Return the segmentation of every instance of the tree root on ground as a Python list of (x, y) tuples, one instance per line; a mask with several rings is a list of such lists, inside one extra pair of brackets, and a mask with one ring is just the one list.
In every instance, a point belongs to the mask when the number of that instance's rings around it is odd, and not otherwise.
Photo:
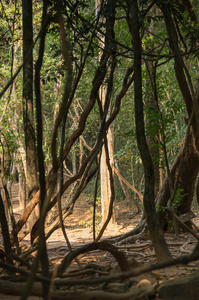
[(118, 263), (122, 271), (126, 271), (129, 270), (129, 266), (128, 262), (125, 257), (123, 253), (120, 251), (114, 246), (108, 242), (104, 241), (102, 242), (94, 242), (90, 244), (86, 245), (71, 252), (66, 255), (58, 268), (58, 276), (61, 276), (63, 273), (65, 271), (72, 261), (74, 259), (79, 255), (84, 254), (91, 251), (96, 250), (101, 250), (110, 252), (114, 257)]

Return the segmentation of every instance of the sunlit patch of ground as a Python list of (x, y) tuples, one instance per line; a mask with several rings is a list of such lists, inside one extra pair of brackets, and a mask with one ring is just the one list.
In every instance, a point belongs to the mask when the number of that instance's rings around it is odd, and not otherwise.
[[(85, 194), (78, 199), (73, 212), (64, 222), (67, 235), (73, 250), (93, 241), (92, 216), (91, 203), (86, 199)], [(102, 239), (109, 237), (117, 237), (117, 236), (130, 231), (135, 228), (139, 221), (142, 214), (135, 214), (130, 204), (124, 202), (117, 202), (116, 220), (116, 224), (110, 223), (104, 233)], [(147, 263), (154, 263), (156, 260), (154, 250), (150, 241), (137, 239), (135, 242), (119, 246), (119, 248), (126, 256), (130, 263), (132, 259), (135, 259), (141, 266)], [(165, 280), (169, 280), (178, 277), (191, 273), (197, 269), (199, 265), (198, 260), (185, 266), (175, 266), (140, 275), (135, 277), (134, 280), (138, 282), (143, 279), (147, 279), (153, 284), (157, 282), (159, 283)], [(173, 257), (177, 257), (181, 255), (187, 254), (192, 252), (197, 242), (195, 238), (189, 233), (182, 233), (178, 236), (172, 233), (166, 233), (165, 236), (166, 240)], [(57, 229), (50, 237), (47, 241), (47, 246), (51, 268), (60, 263), (65, 256), (69, 251), (67, 244), (65, 240), (61, 229)], [(120, 272), (120, 271), (115, 260), (111, 254), (104, 251), (93, 251), (86, 254), (80, 258), (80, 262), (84, 267), (88, 264), (93, 264), (101, 266), (103, 270), (110, 272), (113, 270), (113, 272)], [(20, 209), (18, 201), (17, 184), (13, 185), (13, 195), (14, 213), (17, 221), (18, 221), (22, 212), (22, 209)], [(199, 226), (199, 218), (198, 207), (194, 205), (193, 209), (196, 216), (193, 220), (196, 225)], [(74, 260), (66, 271), (67, 272), (78, 270), (78, 265)], [(20, 297), (7, 297), (0, 294), (0, 300), (18, 300)], [(30, 245), (30, 239), (28, 235), (23, 241), (26, 245)], [(99, 232), (101, 227), (97, 224), (96, 229), (96, 237)], [(37, 297), (32, 297), (28, 300), (35, 300), (40, 299)], [(2, 244), (2, 237), (0, 234), (0, 243)]]

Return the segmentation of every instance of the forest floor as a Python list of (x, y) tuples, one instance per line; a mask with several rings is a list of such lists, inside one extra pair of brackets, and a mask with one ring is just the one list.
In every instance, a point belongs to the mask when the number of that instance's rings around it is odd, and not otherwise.
[[(65, 221), (66, 232), (73, 250), (84, 245), (92, 242), (93, 233), (91, 228), (92, 220), (92, 202), (83, 195), (77, 201), (73, 213)], [(123, 200), (122, 202), (116, 200), (116, 224), (108, 226), (104, 233), (102, 240), (109, 238), (113, 238), (130, 231), (136, 227), (141, 218), (141, 214), (135, 214), (130, 204)], [(193, 273), (199, 266), (199, 260), (186, 265), (178, 265), (162, 269), (152, 272), (142, 274), (131, 279), (133, 284), (137, 284), (142, 280), (146, 280), (153, 285), (166, 280), (169, 280)], [(131, 243), (120, 245), (119, 248), (125, 255), (130, 263), (133, 258), (138, 264), (136, 267), (156, 262), (155, 254), (150, 239), (138, 239)], [(94, 268), (98, 266), (104, 275), (112, 274), (120, 271), (118, 266), (114, 258), (110, 253), (97, 250), (88, 253), (81, 257), (80, 262), (83, 267)], [(181, 233), (177, 236), (173, 233), (166, 233), (165, 238), (173, 257), (177, 257), (181, 255), (188, 254), (192, 252), (197, 243), (196, 239), (189, 233)], [(61, 262), (64, 257), (69, 251), (65, 240), (62, 233), (61, 229), (57, 229), (47, 241), (47, 247), (49, 255), (49, 259), (51, 267)], [(12, 198), (16, 220), (18, 220), (22, 212), (19, 206), (18, 197), (18, 186), (15, 182), (12, 189)], [(78, 266), (76, 262), (72, 262), (66, 271), (67, 274), (78, 270)], [(3, 295), (0, 290), (0, 300), (18, 300), (20, 296), (9, 296)], [(199, 224), (199, 209), (195, 206), (193, 210), (196, 216), (193, 220), (197, 227)], [(29, 246), (31, 242), (28, 235), (21, 244)], [(108, 286), (111, 291), (115, 289), (114, 282)], [(37, 297), (30, 297), (27, 299), (40, 299)], [(2, 242), (2, 238), (0, 235), (0, 242)], [(2, 269), (0, 269), (1, 274)]]

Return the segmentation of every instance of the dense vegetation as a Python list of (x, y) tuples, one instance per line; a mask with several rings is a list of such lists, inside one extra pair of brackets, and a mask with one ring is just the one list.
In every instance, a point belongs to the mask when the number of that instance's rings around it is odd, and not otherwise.
[[(172, 227), (176, 234), (182, 229), (190, 232), (198, 239), (189, 218), (184, 222), (180, 215), (189, 215), (193, 201), (198, 200), (199, 185), (197, 181), (199, 169), (199, 121), (198, 106), (199, 100), (198, 71), (199, 5), (197, 1), (150, 1), (146, 0), (68, 1), (38, 1), (34, 0), (10, 1), (2, 0), (0, 4), (0, 97), (1, 101), (0, 114), (1, 196), (0, 194), (1, 230), (3, 238), (5, 262), (1, 266), (10, 273), (18, 271), (14, 268), (16, 257), (27, 256), (20, 247), (20, 242), (29, 231), (31, 235), (31, 251), (37, 250), (37, 255), (32, 267), (22, 299), (26, 299), (37, 274), (39, 263), (41, 263), (42, 276), (48, 278), (43, 281), (43, 298), (48, 300), (51, 274), (46, 247), (46, 240), (57, 228), (61, 227), (73, 259), (74, 258), (64, 225), (64, 220), (71, 214), (79, 196), (84, 192), (93, 203), (93, 233), (94, 243), (92, 247), (115, 252), (107, 245), (99, 242), (108, 223), (115, 221), (114, 210), (115, 203), (127, 200), (134, 204), (129, 208), (139, 212), (143, 210), (143, 216), (136, 229), (119, 239), (148, 230), (158, 261), (164, 261), (172, 257), (165, 241), (163, 231)], [(19, 201), (24, 210), (20, 220), (16, 223), (13, 213), (11, 187), (15, 178), (19, 179)], [(101, 227), (97, 235), (95, 227), (96, 201), (101, 199), (102, 218)], [(50, 213), (55, 214), (54, 221), (46, 226), (46, 218)], [(62, 274), (67, 263), (63, 261), (58, 267), (58, 276)], [(28, 219), (29, 230), (22, 231)], [(196, 248), (189, 260), (198, 255)], [(67, 201), (63, 201), (63, 195), (67, 195)], [(55, 205), (60, 214), (56, 216)]]

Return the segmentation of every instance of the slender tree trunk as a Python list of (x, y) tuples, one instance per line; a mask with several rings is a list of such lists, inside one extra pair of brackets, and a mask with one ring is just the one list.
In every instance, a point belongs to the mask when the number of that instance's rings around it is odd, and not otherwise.
[(4, 159), (3, 154), (0, 158), (0, 184), (1, 188), (0, 191), (2, 198), (4, 206), (5, 211), (5, 215), (7, 219), (8, 222), (10, 219), (9, 211), (8, 206), (6, 194), (5, 190), (4, 185), (6, 185), (6, 182), (4, 168)]
[[(28, 195), (28, 202), (32, 199), (36, 193), (39, 187), (37, 172), (37, 160), (36, 156), (35, 133), (34, 123), (33, 104), (33, 52), (31, 51), (27, 60), (23, 67), (23, 118), (25, 139), (26, 155), (26, 170), (27, 178), (26, 176)], [(32, 0), (22, 0), (23, 14), (23, 60), (31, 49), (33, 42), (33, 37), (32, 14)], [(35, 221), (39, 215), (39, 208), (30, 218), (30, 227), (31, 229)]]
[(11, 190), (14, 176), (16, 173), (16, 162), (15, 164), (16, 159), (16, 155), (14, 152), (13, 157), (13, 161), (10, 173), (9, 175), (10, 175), (7, 181), (7, 189), (9, 194), (10, 200), (11, 202), (12, 200), (12, 192)]
[(72, 156), (72, 171), (74, 176), (77, 172), (77, 168), (76, 165), (77, 161), (76, 157), (75, 144), (73, 149)]
[(21, 167), (19, 163), (18, 165), (19, 181), (19, 199), (20, 207), (24, 209), (26, 206), (26, 188), (24, 172), (22, 166)]
[(79, 170), (81, 168), (83, 160), (84, 153), (83, 146), (83, 141), (81, 137), (79, 139)]
[[(26, 152), (24, 148), (24, 146), (21, 139), (19, 139), (18, 142), (19, 146), (17, 150), (17, 160), (19, 160), (22, 162), (17, 163), (17, 168), (19, 175), (19, 200), (20, 206), (21, 208), (25, 208), (26, 204), (26, 180), (27, 176), (26, 171)], [(18, 125), (19, 115), (19, 114), (17, 106), (15, 110), (14, 120), (12, 120), (12, 128), (14, 133), (16, 137), (20, 135), (22, 130)], [(15, 100), (15, 101), (17, 104), (19, 100), (17, 96), (16, 89), (16, 85), (14, 81), (13, 86), (13, 96)]]
[(141, 50), (140, 27), (138, 13), (138, 7), (137, 0), (126, 0), (127, 4), (129, 8), (130, 16), (130, 26), (133, 40), (134, 50), (134, 77), (135, 75), (134, 84), (135, 112), (136, 124), (136, 131), (138, 146), (141, 156), (144, 168), (145, 179), (145, 183), (144, 198), (143, 200), (147, 223), (150, 235), (155, 251), (158, 260), (166, 260), (171, 256), (164, 238), (163, 233), (160, 227), (155, 209), (154, 178), (154, 174), (153, 165), (149, 150), (147, 145), (145, 133), (143, 110), (142, 89), (142, 83)]
[[(100, 165), (100, 171), (101, 193), (101, 207), (102, 219), (102, 223), (104, 223), (108, 216), (109, 211), (109, 207), (111, 199), (111, 189), (110, 176), (108, 168), (106, 161), (106, 154), (105, 147), (103, 144), (102, 149), (102, 151)], [(110, 165), (113, 171), (114, 162), (114, 148), (113, 133), (111, 127), (109, 127), (107, 134), (107, 144), (109, 155)], [(105, 104), (107, 96), (107, 87), (102, 85), (100, 89), (100, 100), (102, 105), (102, 109), (105, 110)], [(96, 11), (98, 11), (101, 4), (101, 0), (95, 0)], [(113, 207), (111, 221), (114, 225), (115, 221), (115, 214), (114, 205)], [(101, 46), (103, 48), (107, 46), (105, 45), (104, 47), (104, 42), (102, 39)], [(112, 8), (111, 6), (112, 11), (114, 10), (113, 8), (115, 4), (109, 4), (113, 6)], [(113, 35), (113, 32), (109, 32), (109, 34)], [(114, 28), (110, 28), (107, 30), (111, 30)], [(113, 12), (110, 12), (110, 16), (111, 15)], [(110, 18), (110, 19), (111, 21), (112, 15)], [(110, 112), (110, 108), (109, 106), (109, 110)], [(111, 173), (114, 174), (113, 172)]]
[[(106, 161), (106, 155), (105, 150), (103, 145), (102, 150), (100, 166), (101, 187), (101, 203), (102, 219), (102, 223), (104, 223), (107, 218), (109, 209), (109, 207), (111, 196), (110, 176)], [(113, 136), (111, 128), (108, 129), (107, 137), (108, 149), (109, 153), (110, 163), (112, 170), (113, 170), (114, 161), (113, 156), (114, 155), (113, 150)], [(113, 212), (112, 216), (111, 221), (114, 225), (115, 221), (115, 212), (113, 208)]]
[[(159, 190), (160, 182), (159, 159), (159, 155), (160, 157), (159, 148), (159, 142), (160, 142), (158, 133), (156, 133), (156, 134), (148, 136), (147, 137), (147, 142), (152, 159), (154, 168), (154, 172), (155, 188), (155, 194), (156, 196)], [(145, 104), (148, 105), (148, 108), (154, 111), (158, 112), (155, 101), (154, 97), (151, 95), (149, 95), (147, 100), (146, 98), (145, 100)], [(154, 125), (154, 131), (156, 131), (158, 126), (160, 126), (156, 124), (152, 124)], [(146, 122), (150, 122), (152, 121), (147, 118), (146, 117)]]
[(1, 194), (0, 192), (0, 222), (2, 230), (3, 240), (6, 257), (6, 262), (9, 264), (13, 264), (12, 252), (10, 239), (8, 225), (6, 218), (4, 207), (5, 207)]
[[(100, 171), (101, 191), (101, 204), (102, 222), (103, 224), (106, 220), (108, 215), (111, 196), (110, 176), (108, 168), (106, 161), (106, 154), (105, 147), (103, 144), (102, 150), (100, 164)], [(114, 160), (113, 159), (113, 136), (112, 131), (110, 126), (107, 133), (107, 143), (109, 155), (110, 163), (111, 168), (113, 169)], [(104, 107), (106, 95), (106, 88), (102, 86), (101, 89), (101, 97), (100, 97), (102, 104), (103, 109)], [(115, 222), (115, 217), (114, 208), (113, 210), (111, 220), (111, 221), (114, 225)]]
[[(147, 142), (152, 159), (154, 168), (155, 190), (155, 196), (159, 192), (160, 180), (159, 159), (160, 155), (159, 150), (160, 152), (159, 146), (160, 142), (159, 133), (160, 129), (158, 101), (158, 95), (156, 85), (156, 67), (157, 61), (151, 60), (146, 58), (145, 61), (146, 70), (148, 75), (148, 79), (146, 81), (146, 89), (147, 91), (145, 99), (146, 113), (146, 128), (149, 123), (150, 126), (147, 137)], [(151, 45), (146, 48), (147, 52), (154, 53), (153, 38), (153, 34), (150, 34)], [(152, 19), (149, 29), (150, 32), (154, 32), (153, 20)], [(153, 116), (156, 115), (156, 118)], [(154, 11), (153, 14), (155, 16)], [(153, 128), (153, 130), (150, 129)]]
[[(148, 73), (150, 80), (149, 79), (146, 83), (147, 95), (145, 98), (146, 114), (146, 128), (149, 123), (150, 125), (150, 129), (152, 125), (153, 127), (153, 132), (149, 129), (147, 137), (147, 142), (152, 159), (154, 168), (155, 190), (155, 196), (158, 193), (160, 184), (159, 160), (160, 153), (159, 152), (159, 146), (160, 142), (159, 135), (159, 128), (160, 126), (158, 118), (159, 114), (156, 91), (156, 82), (155, 75), (154, 75), (156, 71), (155, 67), (154, 62), (150, 61), (146, 61), (146, 65)], [(156, 120), (151, 120), (151, 115), (154, 119), (154, 114), (158, 115), (157, 116)], [(152, 89), (151, 87), (153, 87), (153, 91)]]

